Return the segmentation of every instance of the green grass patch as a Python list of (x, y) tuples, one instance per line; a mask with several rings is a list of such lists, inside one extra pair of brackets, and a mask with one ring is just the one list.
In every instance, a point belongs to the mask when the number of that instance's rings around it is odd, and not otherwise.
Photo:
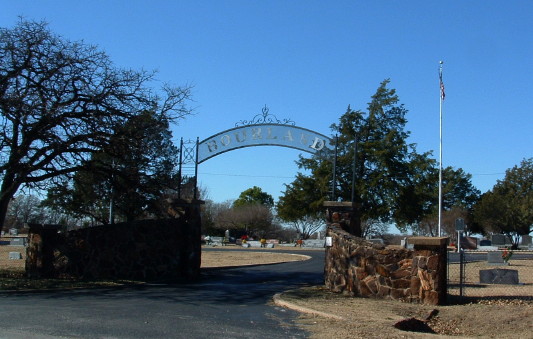
[(0, 269), (0, 291), (27, 290), (38, 290), (61, 289), (84, 288), (118, 287), (128, 285), (142, 284), (144, 282), (127, 280), (100, 280), (92, 281), (69, 279), (53, 279), (31, 278), (26, 277), (24, 270), (14, 269)]

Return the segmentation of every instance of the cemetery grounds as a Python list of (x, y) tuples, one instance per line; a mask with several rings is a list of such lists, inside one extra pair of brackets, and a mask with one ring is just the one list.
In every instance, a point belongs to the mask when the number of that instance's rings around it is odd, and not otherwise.
[[(519, 273), (520, 285), (479, 285), (479, 270), (488, 268), (485, 261), (467, 263), (463, 298), (459, 301), (458, 290), (454, 281), (458, 281), (459, 265), (450, 264), (449, 273), (451, 304), (443, 306), (422, 305), (383, 300), (356, 298), (333, 293), (321, 286), (310, 286), (281, 293), (279, 298), (302, 312), (297, 324), (303, 329), (309, 332), (312, 338), (390, 338), (533, 338), (533, 259), (511, 260), (511, 265), (504, 268), (517, 269)], [(225, 252), (202, 252), (202, 267), (224, 267), (235, 266), (235, 261), (242, 265), (269, 264), (288, 261), (305, 260), (306, 256), (279, 253), (276, 249), (251, 249), (247, 251), (231, 251), (233, 246), (224, 246)], [(424, 320), (435, 310), (439, 312), (426, 322), (436, 334), (402, 331), (395, 328), (394, 323), (409, 318)], [(24, 271), (24, 252), (22, 260), (9, 260), (9, 252), (21, 251), (10, 246), (0, 246), (0, 271)], [(290, 247), (290, 250), (298, 251), (307, 249)], [(3, 275), (0, 279), (0, 289), (7, 289), (2, 286)]]

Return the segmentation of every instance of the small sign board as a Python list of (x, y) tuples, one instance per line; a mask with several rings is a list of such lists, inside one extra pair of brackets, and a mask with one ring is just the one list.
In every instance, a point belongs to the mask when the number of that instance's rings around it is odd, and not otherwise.
[(464, 219), (460, 218), (457, 218), (455, 221), (455, 225), (456, 231), (461, 231), (461, 232), (465, 230), (465, 226)]

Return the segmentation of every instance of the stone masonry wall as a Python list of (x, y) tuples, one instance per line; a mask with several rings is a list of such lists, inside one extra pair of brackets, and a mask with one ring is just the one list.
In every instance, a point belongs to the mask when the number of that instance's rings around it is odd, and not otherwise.
[(325, 274), (325, 286), (335, 292), (346, 293), (354, 296), (390, 299), (402, 301), (436, 305), (445, 303), (447, 290), (446, 281), (446, 238), (411, 238), (409, 243), (414, 244), (414, 250), (409, 250), (399, 247), (387, 247), (383, 245), (371, 243), (348, 233), (335, 224), (329, 224), (326, 236), (332, 237), (332, 246), (326, 249)]
[(195, 279), (199, 276), (201, 257), (199, 206), (192, 205), (184, 209), (184, 213), (178, 219), (149, 220), (85, 228), (62, 233), (58, 233), (58, 228), (50, 225), (30, 225), (29, 240), (26, 263), (26, 272), (29, 277), (93, 279), (140, 279), (144, 280), (184, 278)]

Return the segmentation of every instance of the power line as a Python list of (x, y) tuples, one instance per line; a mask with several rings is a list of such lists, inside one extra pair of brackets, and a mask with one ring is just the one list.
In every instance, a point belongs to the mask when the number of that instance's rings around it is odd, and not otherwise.
[(505, 174), (505, 172), (501, 172), (499, 173), (476, 173), (471, 175), (474, 176), (486, 176), (497, 175), (501, 175)]
[[(206, 175), (218, 176), (235, 177), (240, 177), (261, 178), (273, 178), (292, 179), (296, 177), (294, 176), (285, 176), (263, 175), (258, 175), (238, 174), (216, 173), (200, 172), (197, 174)], [(486, 176), (503, 175), (506, 173), (504, 172), (501, 172), (497, 173), (478, 173), (470, 174), (473, 176)], [(407, 179), (407, 177), (401, 177), (398, 179)]]
[(260, 178), (278, 178), (289, 179), (293, 179), (295, 178), (294, 176), (288, 177), (290, 176), (276, 176), (260, 175), (256, 175), (238, 174), (234, 174), (214, 173), (210, 173), (202, 172), (198, 174), (205, 175), (221, 176), (234, 177), (241, 177)]

